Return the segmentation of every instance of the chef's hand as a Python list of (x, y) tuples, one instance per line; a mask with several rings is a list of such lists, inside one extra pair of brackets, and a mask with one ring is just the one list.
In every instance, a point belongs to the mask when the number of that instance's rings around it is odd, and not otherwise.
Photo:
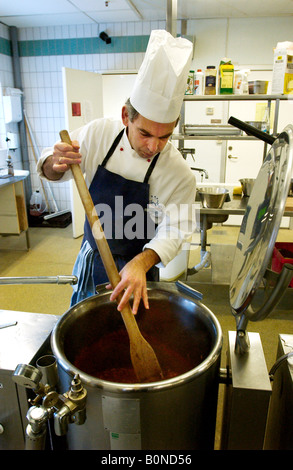
[[(161, 260), (155, 251), (148, 249), (136, 256), (124, 266), (120, 273), (121, 280), (114, 289), (110, 297), (110, 301), (114, 301), (120, 293), (124, 292), (118, 306), (118, 310), (121, 311), (127, 303), (133, 294), (133, 301), (132, 312), (136, 315), (141, 298), (147, 310), (149, 306), (147, 291), (146, 274), (149, 269)], [(110, 284), (107, 288), (111, 288)]]
[(72, 141), (72, 145), (65, 143), (61, 142), (55, 143), (53, 150), (53, 154), (46, 159), (43, 165), (43, 172), (47, 178), (53, 180), (57, 180), (61, 178), (64, 173), (70, 169), (70, 165), (75, 164), (81, 164), (81, 155), (79, 152), (79, 143), (76, 141)]

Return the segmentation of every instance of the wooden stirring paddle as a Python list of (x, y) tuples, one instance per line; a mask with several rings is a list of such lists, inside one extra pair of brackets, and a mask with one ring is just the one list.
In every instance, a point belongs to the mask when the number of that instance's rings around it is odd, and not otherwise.
[[(128, 302), (121, 312), (122, 317), (129, 336), (130, 344), (130, 354), (133, 367), (139, 382), (151, 382), (163, 379), (162, 371), (154, 351), (150, 345), (141, 334), (129, 304)], [(98, 217), (97, 213), (80, 167), (78, 164), (72, 164), (71, 170), (82, 202), (95, 240), (105, 269), (113, 289), (117, 286), (121, 279)], [(63, 129), (60, 133), (61, 140), (66, 143), (73, 145), (67, 131)], [(117, 298), (118, 305), (123, 294), (121, 293)]]

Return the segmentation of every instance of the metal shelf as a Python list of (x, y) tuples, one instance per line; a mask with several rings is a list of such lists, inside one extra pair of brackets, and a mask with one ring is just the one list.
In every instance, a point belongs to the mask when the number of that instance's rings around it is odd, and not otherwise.
[(176, 134), (172, 135), (172, 140), (233, 140), (256, 141), (260, 139), (255, 138), (257, 137), (242, 135), (244, 136), (238, 135), (193, 135), (179, 134)]
[[(266, 94), (230, 95), (184, 95), (183, 102), (191, 102), (204, 101), (209, 102), (224, 101), (228, 102), (233, 101), (269, 101), (267, 102), (275, 101), (276, 105), (274, 119), (273, 135), (276, 134), (279, 110), (279, 102), (284, 101), (293, 100), (293, 95), (275, 94)], [(181, 133), (172, 136), (172, 140), (179, 140), (181, 146), (183, 140), (212, 140), (225, 141), (229, 140), (250, 141), (259, 140), (255, 137), (246, 135), (230, 135), (232, 136), (224, 135), (189, 135)], [(182, 131), (182, 125), (185, 119), (185, 103), (183, 103), (181, 113), (181, 118), (179, 126), (179, 132)], [(266, 147), (264, 147), (264, 154), (266, 150)]]
[(230, 94), (232, 95), (226, 95), (184, 95), (183, 101), (258, 101), (263, 100), (267, 101), (274, 100), (293, 100), (293, 95), (269, 95), (259, 94), (237, 95)]

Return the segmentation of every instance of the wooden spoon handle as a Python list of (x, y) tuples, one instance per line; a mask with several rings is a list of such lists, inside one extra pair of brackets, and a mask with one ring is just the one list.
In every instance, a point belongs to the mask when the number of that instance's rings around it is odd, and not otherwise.
[[(122, 317), (130, 339), (130, 348), (132, 363), (137, 376), (140, 381), (145, 381), (160, 380), (163, 376), (155, 354), (151, 347), (142, 336), (130, 306), (129, 301), (121, 312)], [(71, 170), (91, 228), (96, 243), (108, 277), (113, 289), (117, 286), (121, 279), (116, 266), (97, 213), (80, 167), (78, 164), (71, 164)], [(60, 133), (61, 140), (66, 143), (72, 145), (70, 137), (67, 131), (63, 129)], [(122, 292), (117, 298), (118, 305), (123, 294)]]
[[(121, 279), (119, 274), (107, 241), (97, 213), (80, 167), (78, 164), (71, 165), (71, 170), (87, 217), (98, 249), (106, 271), (110, 282), (114, 289)], [(68, 133), (66, 130), (60, 132), (61, 140), (71, 145), (72, 144)]]

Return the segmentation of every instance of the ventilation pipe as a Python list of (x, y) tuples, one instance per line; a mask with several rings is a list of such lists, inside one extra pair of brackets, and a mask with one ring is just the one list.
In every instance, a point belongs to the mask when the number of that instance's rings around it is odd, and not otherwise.
[(177, 36), (177, 0), (167, 0), (167, 12), (166, 25), (166, 29), (169, 33), (175, 37)]
[[(20, 68), (20, 64), (18, 46), (18, 39), (17, 28), (12, 25), (9, 29), (10, 37), (12, 52), (13, 74), (14, 80), (14, 87), (22, 90), (22, 84)], [(22, 119), (18, 124), (18, 128), (20, 140), (20, 149), (23, 169), (30, 171), (29, 159), (24, 119)], [(31, 181), (29, 177), (24, 180), (25, 187), (26, 201), (27, 207), (29, 204), (29, 200), (32, 192)], [(21, 99), (22, 111), (24, 107), (23, 104), (24, 99), (22, 94)]]

